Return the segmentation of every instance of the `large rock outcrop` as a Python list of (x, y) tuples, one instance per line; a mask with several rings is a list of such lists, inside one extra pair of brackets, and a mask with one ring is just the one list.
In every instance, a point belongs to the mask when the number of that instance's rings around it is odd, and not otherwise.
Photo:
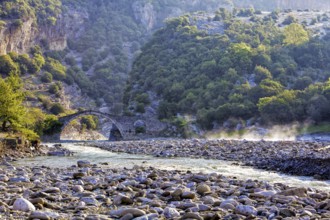
[(59, 16), (55, 25), (42, 25), (38, 26), (33, 18), (26, 19), (19, 24), (12, 21), (7, 21), (6, 25), (0, 30), (0, 55), (6, 54), (10, 52), (16, 52), (21, 54), (28, 52), (30, 48), (40, 43), (48, 45), (49, 49), (54, 50), (64, 50), (67, 46), (67, 41), (68, 37), (74, 37), (82, 31), (84, 20), (88, 18), (87, 13), (71, 9), (69, 9), (64, 13)]

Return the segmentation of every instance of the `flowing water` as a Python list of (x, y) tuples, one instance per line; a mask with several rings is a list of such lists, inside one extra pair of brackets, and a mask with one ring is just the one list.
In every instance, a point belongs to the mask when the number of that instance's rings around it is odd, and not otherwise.
[(114, 153), (97, 148), (71, 144), (64, 144), (64, 147), (71, 151), (75, 152), (74, 156), (68, 157), (50, 157), (48, 156), (32, 158), (28, 158), (17, 161), (15, 164), (21, 166), (38, 166), (59, 167), (64, 168), (70, 166), (75, 165), (78, 160), (88, 160), (95, 164), (98, 164), (106, 162), (108, 163), (107, 167), (118, 168), (131, 168), (136, 165), (143, 166), (150, 166), (160, 169), (183, 170), (189, 170), (193, 172), (198, 172), (211, 173), (216, 172), (228, 176), (234, 176), (240, 179), (256, 179), (260, 181), (267, 181), (273, 183), (283, 183), (292, 186), (300, 186), (316, 188), (330, 192), (330, 181), (318, 181), (310, 177), (302, 177), (286, 175), (279, 173), (266, 171), (244, 166), (233, 165), (233, 163), (228, 161), (182, 158), (162, 158), (145, 155), (137, 155), (121, 153)]

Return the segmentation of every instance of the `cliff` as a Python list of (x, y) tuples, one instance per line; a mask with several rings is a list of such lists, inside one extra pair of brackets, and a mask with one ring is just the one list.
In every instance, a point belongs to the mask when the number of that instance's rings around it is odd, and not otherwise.
[(18, 23), (17, 20), (4, 20), (5, 23), (0, 30), (0, 55), (6, 54), (10, 52), (16, 52), (20, 54), (28, 53), (30, 48), (36, 45), (42, 44), (47, 46), (51, 50), (64, 50), (67, 46), (67, 38), (76, 36), (78, 32), (79, 34), (83, 26), (84, 20), (88, 18), (88, 15), (84, 12), (73, 9), (71, 9), (63, 13), (59, 16), (55, 25), (37, 25), (34, 18), (28, 18)]

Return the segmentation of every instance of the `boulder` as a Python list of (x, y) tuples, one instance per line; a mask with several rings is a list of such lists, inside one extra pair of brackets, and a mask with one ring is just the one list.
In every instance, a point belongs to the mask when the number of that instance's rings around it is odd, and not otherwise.
[(211, 190), (209, 186), (205, 184), (201, 184), (199, 185), (198, 185), (196, 189), (197, 193), (201, 195), (205, 195), (207, 193), (211, 192)]
[(257, 213), (257, 209), (252, 206), (244, 205), (238, 205), (237, 207), (236, 205), (235, 212), (236, 214), (245, 215), (243, 216), (256, 215)]
[(124, 216), (128, 214), (132, 214), (135, 217), (139, 217), (145, 215), (146, 215), (145, 211), (135, 208), (121, 208), (123, 209), (114, 210), (110, 211), (110, 216), (115, 216), (120, 217)]
[(53, 219), (57, 219), (61, 216), (57, 213), (51, 212), (44, 212), (38, 211), (34, 211), (34, 213), (33, 211), (29, 217), (29, 219), (33, 219), (46, 220)]
[(164, 210), (164, 216), (168, 219), (172, 219), (180, 216), (180, 213), (174, 208), (166, 207)]
[(78, 167), (82, 168), (83, 167), (90, 167), (91, 166), (91, 162), (87, 160), (81, 160), (77, 161), (77, 163)]
[(13, 205), (13, 210), (21, 211), (25, 212), (34, 211), (36, 210), (35, 206), (29, 201), (23, 198), (19, 198), (17, 199), (16, 199)]

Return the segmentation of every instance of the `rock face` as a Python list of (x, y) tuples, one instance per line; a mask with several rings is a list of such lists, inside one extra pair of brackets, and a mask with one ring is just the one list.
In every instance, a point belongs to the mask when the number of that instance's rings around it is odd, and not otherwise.
[(33, 18), (30, 18), (24, 21), (21, 26), (16, 26), (9, 22), (7, 23), (5, 27), (0, 30), (0, 55), (6, 54), (10, 52), (27, 53), (31, 47), (42, 42), (47, 43), (50, 50), (64, 50), (67, 46), (67, 39), (69, 36), (73, 37), (80, 33), (84, 19), (88, 17), (85, 13), (71, 9), (69, 9), (66, 13), (61, 14), (57, 19), (56, 25), (50, 26), (37, 26)]
[(149, 2), (137, 1), (132, 4), (132, 8), (134, 12), (134, 16), (136, 20), (137, 20), (146, 27), (147, 30), (151, 30), (155, 25), (156, 21), (156, 16), (155, 11), (153, 5)]

